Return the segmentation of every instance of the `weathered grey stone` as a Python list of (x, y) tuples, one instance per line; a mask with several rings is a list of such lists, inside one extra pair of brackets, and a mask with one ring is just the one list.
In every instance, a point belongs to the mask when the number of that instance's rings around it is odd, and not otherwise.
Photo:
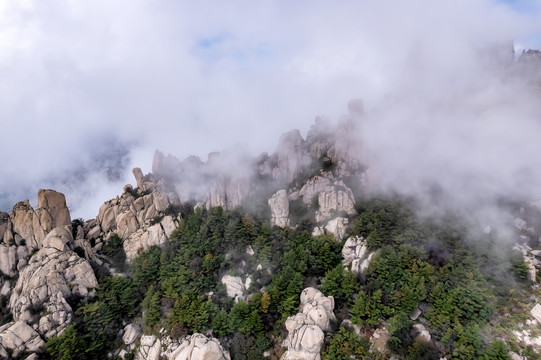
[(201, 334), (196, 333), (186, 338), (168, 357), (168, 359), (173, 359), (178, 360), (182, 359), (191, 360), (230, 360), (230, 355), (220, 344), (218, 340), (214, 338), (209, 338)]
[[(72, 294), (86, 296), (98, 286), (96, 278), (90, 264), (72, 251), (59, 251), (55, 245), (42, 248), (30, 258), (28, 265), (23, 268), (10, 298), (9, 304), (15, 320), (22, 320), (30, 324), (39, 324), (38, 331), (47, 338), (57, 334), (65, 329), (71, 320), (72, 310), (64, 298)], [(52, 235), (57, 234), (65, 229), (61, 227), (58, 233), (53, 230)], [(33, 315), (40, 307), (43, 311)], [(64, 235), (71, 237), (71, 233)]]
[(530, 311), (532, 316), (540, 323), (541, 323), (541, 306), (538, 302)]
[(275, 226), (284, 227), (289, 226), (289, 202), (286, 190), (278, 190), (268, 201), (271, 211), (271, 225)]
[(4, 274), (8, 276), (13, 276), (17, 273), (16, 271), (16, 267), (18, 259), (17, 252), (17, 246), (7, 246), (3, 244), (0, 244), (0, 271)]
[(417, 331), (420, 334), (415, 338), (418, 340), (426, 342), (430, 342), (431, 338), (431, 336), (427, 329), (426, 329), (424, 325), (420, 324), (414, 324), (413, 327), (413, 329)]
[(272, 171), (273, 178), (279, 180), (289, 183), (302, 173), (305, 157), (303, 151), (303, 143), (304, 141), (301, 136), (299, 130), (293, 130), (284, 134), (280, 137), (279, 144), (273, 156), (277, 162), (277, 166)]
[(305, 314), (300, 313), (292, 317), (289, 317), (286, 321), (286, 327), (288, 331), (288, 336), (284, 341), (282, 345), (289, 349), (281, 356), (281, 360), (297, 360), (301, 359), (308, 360), (320, 360), (320, 350), (324, 340), (324, 334), (320, 327), (312, 323), (312, 320)]
[(341, 241), (345, 235), (348, 227), (349, 222), (347, 218), (342, 217), (338, 217), (333, 219), (329, 220), (325, 226), (325, 230), (329, 233), (333, 234), (337, 240)]
[(227, 275), (224, 275), (220, 281), (226, 286), (227, 295), (232, 298), (234, 298), (236, 302), (243, 299), (242, 296), (245, 288), (242, 279), (239, 277)]
[(128, 324), (124, 329), (124, 333), (122, 338), (124, 343), (124, 344), (129, 345), (133, 344), (141, 333), (141, 328), (137, 325), (132, 324)]
[(132, 172), (136, 180), (137, 187), (140, 189), (143, 189), (144, 185), (143, 184), (144, 179), (144, 175), (141, 169), (137, 167), (133, 169)]
[(1, 346), (0, 353), (0, 357), (4, 353), (6, 349), (10, 349), (13, 353), (13, 357), (17, 357), (21, 353), (25, 351), (30, 352), (35, 352), (40, 350), (44, 347), (44, 342), (36, 331), (35, 331), (23, 321), (18, 321), (6, 327), (0, 334), (0, 342)]
[(157, 360), (161, 358), (169, 360), (230, 360), (230, 354), (222, 347), (217, 339), (207, 337), (201, 334), (196, 333), (180, 341), (173, 340), (168, 337), (159, 339), (154, 336), (147, 336), (145, 335), (141, 337), (141, 344), (135, 358), (137, 360)]
[(126, 254), (127, 261), (130, 262), (141, 253), (153, 246), (160, 246), (164, 245), (168, 242), (168, 238), (159, 223), (143, 229), (140, 229), (123, 242), (123, 247)]
[(62, 227), (58, 227), (52, 230), (46, 237), (43, 241), (43, 247), (51, 247), (56, 249), (60, 251), (68, 251), (69, 249), (68, 244), (73, 242), (72, 232), (67, 225)]
[(280, 359), (284, 360), (311, 359), (316, 360), (320, 359), (320, 351), (324, 338), (323, 330), (330, 329), (330, 321), (336, 321), (333, 311), (334, 307), (334, 299), (332, 296), (326, 297), (317, 289), (309, 287), (302, 291), (300, 297), (300, 312), (294, 316), (290, 317), (286, 320), (286, 327), (288, 331), (288, 335), (282, 345), (289, 348)]
[(129, 210), (119, 215), (116, 219), (117, 229), (116, 233), (123, 239), (127, 238), (137, 231), (139, 224), (136, 215), (131, 211)]
[(333, 312), (334, 306), (334, 298), (331, 296), (325, 296), (318, 290), (312, 287), (308, 287), (301, 292), (300, 299), (300, 312), (304, 313), (313, 320), (313, 322), (323, 330), (330, 330), (330, 321), (335, 321), (336, 319)]
[[(45, 235), (52, 230), (58, 227), (71, 225), (71, 218), (69, 210), (66, 204), (66, 200), (64, 194), (48, 189), (40, 189), (38, 192), (38, 208), (36, 211), (36, 216), (34, 220), (39, 219), (39, 227), (35, 222), (34, 229), (38, 242), (43, 240)], [(41, 226), (42, 232), (40, 233), (39, 229)]]
[(324, 190), (319, 193), (318, 200), (319, 208), (316, 214), (316, 222), (322, 222), (341, 214), (354, 215), (356, 212), (355, 207), (355, 203), (352, 191), (343, 184), (340, 180), (332, 185), (328, 186)]
[(365, 257), (367, 251), (367, 247), (365, 239), (361, 236), (353, 236), (348, 238), (345, 243), (342, 249), (343, 265), (346, 266), (350, 265), (352, 261), (356, 258), (361, 258), (361, 259)]
[(178, 227), (178, 222), (171, 216), (164, 216), (160, 223), (160, 225), (161, 225), (165, 235), (166, 235), (168, 239), (169, 237), (174, 230)]
[(317, 198), (320, 192), (325, 190), (327, 187), (332, 185), (332, 180), (328, 177), (316, 176), (309, 179), (299, 192), (299, 196), (302, 197), (304, 204), (311, 206), (314, 198)]
[(28, 247), (34, 248), (38, 248), (39, 246), (35, 238), (34, 233), (34, 223), (33, 219), (35, 214), (33, 209), (30, 205), (29, 201), (25, 199), (25, 201), (17, 203), (14, 207), (10, 215), (10, 221), (12, 225), (13, 232), (20, 235), (23, 240), (24, 238)]

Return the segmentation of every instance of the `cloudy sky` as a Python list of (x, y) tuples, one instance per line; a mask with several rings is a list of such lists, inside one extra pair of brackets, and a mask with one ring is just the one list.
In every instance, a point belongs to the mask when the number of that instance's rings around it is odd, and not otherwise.
[[(0, 175), (0, 210), (9, 211), (15, 202), (27, 198), (34, 202), (38, 188), (51, 187), (65, 192), (74, 217), (94, 218), (101, 203), (122, 191), (122, 184), (133, 183), (131, 168), (137, 166), (148, 172), (154, 150), (158, 149), (181, 158), (193, 154), (206, 158), (207, 152), (241, 146), (255, 154), (264, 151), (272, 152), (281, 133), (298, 127), (304, 135), (318, 114), (338, 120), (350, 98), (363, 98), (368, 112), (403, 92), (429, 95), (434, 92), (458, 91), (471, 84), (469, 80), (480, 67), (472, 58), (480, 52), (502, 44), (518, 50), (541, 47), (541, 0), (505, 1), (488, 0), (328, 1), (319, 0), (263, 1), (75, 0), (0, 0), (0, 151), (3, 160)], [(385, 139), (394, 129), (378, 125), (367, 129), (378, 137), (369, 143), (375, 151), (388, 145)], [(386, 112), (381, 118), (402, 119), (401, 124), (412, 120)], [(427, 115), (426, 111), (408, 107), (412, 117), (421, 118), (417, 110)], [(408, 142), (418, 136), (410, 131)]]

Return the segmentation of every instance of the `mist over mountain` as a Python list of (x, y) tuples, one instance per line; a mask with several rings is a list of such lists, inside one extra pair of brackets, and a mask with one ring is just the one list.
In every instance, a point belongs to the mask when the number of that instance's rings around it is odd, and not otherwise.
[[(491, 47), (515, 47), (518, 55), (523, 49), (539, 48), (539, 1), (507, 2), (483, 0), (433, 3), (417, 0), (398, 4), (393, 1), (327, 3), (323, 1), (303, 1), (292, 4), (269, 2), (257, 4), (242, 0), (226, 4), (204, 1), (197, 4), (161, 2), (159, 6), (145, 0), (111, 3), (105, 1), (83, 4), (56, 2), (46, 5), (38, 1), (8, 2), (1, 6), (1, 46), (0, 71), (2, 76), (1, 139), (4, 170), (0, 185), (3, 210), (8, 211), (17, 199), (35, 196), (35, 191), (22, 190), (63, 186), (75, 173), (87, 172), (94, 177), (84, 185), (64, 186), (70, 206), (79, 217), (92, 217), (100, 205), (99, 195), (91, 192), (80, 200), (75, 200), (84, 189), (98, 187), (113, 197), (115, 186), (98, 174), (108, 167), (104, 149), (122, 147), (129, 151), (121, 177), (127, 182), (131, 167), (140, 166), (149, 171), (153, 152), (156, 148), (182, 159), (193, 154), (205, 159), (208, 152), (235, 148), (240, 142), (249, 154), (271, 153), (280, 134), (288, 129), (297, 128), (305, 135), (317, 114), (338, 121), (349, 98), (363, 98), (368, 114), (376, 108), (385, 110), (398, 124), (387, 121), (361, 132), (376, 153), (388, 148), (382, 133), (400, 131), (408, 144), (419, 142), (413, 125), (406, 132), (392, 128), (413, 121), (408, 116), (427, 122), (434, 119), (433, 110), (439, 103), (469, 99), (492, 78), (496, 84), (488, 84), (496, 93), (500, 76), (491, 76), (493, 65), (486, 67), (481, 59), (492, 57)], [(450, 120), (424, 127), (424, 137), (438, 138)], [(384, 106), (385, 100), (399, 103), (394, 106)]]
[(0, 2), (0, 146), (3, 172), (0, 178), (0, 359), (148, 359), (152, 360), (359, 359), (538, 359), (541, 353), (541, 171), (537, 161), (541, 150), (541, 51), (541, 4), (538, 0), (378, 1), (215, 2), (94, 1), (90, 3), (29, 1)]

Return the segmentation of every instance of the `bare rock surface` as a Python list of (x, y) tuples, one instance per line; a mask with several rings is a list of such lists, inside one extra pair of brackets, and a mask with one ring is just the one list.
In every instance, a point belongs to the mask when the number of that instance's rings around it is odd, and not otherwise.
[(532, 316), (540, 323), (541, 323), (541, 304), (537, 303), (530, 311)]
[(226, 286), (227, 295), (230, 297), (235, 299), (235, 301), (241, 300), (243, 299), (243, 295), (245, 288), (245, 284), (241, 277), (228, 275), (224, 275), (220, 281)]
[(167, 190), (163, 179), (156, 180), (152, 174), (143, 175), (142, 170), (136, 167), (133, 171), (138, 186), (136, 190), (130, 185), (125, 186), (125, 192), (120, 196), (105, 202), (100, 208), (96, 219), (86, 222), (84, 228), (85, 237), (96, 243), (93, 250), (98, 251), (103, 241), (107, 241), (114, 232), (122, 239), (127, 262), (131, 262), (136, 257), (153, 246), (162, 246), (168, 243), (171, 232), (178, 227), (178, 214), (173, 211), (180, 206), (180, 200), (174, 192)]
[(141, 329), (140, 326), (133, 324), (127, 324), (124, 329), (124, 333), (122, 339), (125, 345), (133, 345), (141, 333)]
[(303, 145), (304, 141), (299, 131), (300, 130), (293, 130), (281, 135), (278, 146), (273, 156), (275, 159), (277, 166), (272, 169), (272, 177), (275, 179), (284, 181), (289, 183), (302, 173), (303, 167), (305, 163), (305, 155), (303, 151)]
[(23, 321), (17, 321), (3, 326), (4, 330), (0, 332), (0, 358), (8, 358), (8, 354), (6, 350), (10, 350), (15, 358), (16, 357), (23, 352), (34, 352), (42, 350), (44, 342), (37, 332)]
[(321, 359), (320, 352), (324, 339), (324, 335), (323, 330), (330, 330), (330, 321), (336, 321), (333, 311), (334, 307), (334, 299), (332, 296), (326, 297), (317, 289), (310, 287), (302, 291), (300, 297), (300, 312), (294, 316), (289, 317), (286, 321), (286, 327), (288, 331), (288, 335), (282, 345), (288, 349), (281, 358), (283, 360), (295, 360), (300, 359), (317, 360)]
[(318, 198), (318, 210), (316, 213), (316, 222), (322, 222), (328, 220), (338, 215), (342, 214), (352, 215), (356, 214), (355, 203), (354, 197), (352, 191), (347, 187), (346, 187), (342, 181), (338, 181), (330, 185), (326, 186), (324, 190), (319, 193)]
[(425, 342), (430, 342), (431, 340), (431, 336), (429, 332), (424, 325), (420, 324), (414, 324), (413, 327), (413, 329), (417, 331), (419, 333), (416, 338), (417, 339), (418, 339)]
[(217, 339), (208, 337), (202, 334), (195, 333), (179, 341), (174, 340), (168, 337), (163, 339), (145, 335), (141, 337), (140, 346), (135, 358), (137, 360), (157, 360), (161, 359), (174, 360), (231, 360), (229, 353), (222, 347)]
[(343, 258), (342, 263), (345, 266), (350, 266), (352, 272), (358, 275), (363, 273), (367, 269), (374, 254), (368, 252), (368, 248), (366, 244), (366, 240), (360, 236), (353, 236), (348, 238), (342, 249), (342, 254)]
[(73, 315), (72, 310), (65, 298), (71, 295), (86, 296), (98, 286), (97, 280), (88, 261), (78, 256), (75, 252), (66, 249), (66, 244), (73, 240), (71, 233), (65, 226), (53, 230), (44, 241), (44, 247), (32, 256), (28, 264), (20, 273), (9, 302), (14, 319), (24, 321), (31, 325), (37, 323), (39, 333), (48, 338), (62, 332), (71, 321)]
[(36, 211), (37, 217), (39, 218), (41, 227), (42, 227), (46, 234), (53, 229), (58, 227), (71, 225), (71, 218), (69, 210), (66, 204), (66, 200), (64, 194), (48, 189), (42, 189), (38, 191), (38, 208)]
[(300, 359), (313, 360), (320, 360), (321, 358), (320, 352), (324, 339), (324, 334), (321, 328), (314, 324), (312, 319), (305, 314), (299, 312), (297, 315), (290, 317), (286, 320), (286, 327), (289, 333), (287, 337), (282, 345), (289, 349), (281, 356), (281, 360), (296, 360)]
[(286, 190), (281, 189), (277, 191), (268, 201), (271, 211), (271, 225), (281, 227), (283, 228), (289, 225), (290, 222), (288, 217), (289, 215), (289, 203), (288, 196)]
[(347, 218), (342, 217), (338, 217), (328, 221), (326, 225), (322, 228), (323, 227), (316, 227), (313, 232), (313, 235), (316, 236), (322, 234), (326, 232), (332, 234), (337, 240), (341, 241), (344, 237), (346, 233), (348, 227), (349, 221)]
[(330, 322), (336, 320), (335, 316), (333, 312), (334, 308), (334, 298), (331, 296), (325, 296), (318, 290), (312, 287), (302, 290), (300, 297), (300, 312), (306, 315), (313, 320), (315, 324), (323, 330), (330, 330)]
[(307, 181), (299, 191), (299, 196), (303, 198), (303, 203), (307, 205), (312, 205), (313, 200), (318, 197), (319, 193), (325, 190), (327, 187), (332, 185), (332, 181), (331, 178), (322, 176), (314, 176)]

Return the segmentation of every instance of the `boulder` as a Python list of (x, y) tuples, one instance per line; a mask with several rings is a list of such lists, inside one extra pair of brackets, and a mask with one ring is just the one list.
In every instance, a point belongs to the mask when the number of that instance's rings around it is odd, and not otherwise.
[(18, 321), (5, 327), (5, 328), (0, 334), (0, 357), (7, 358), (7, 354), (5, 350), (7, 349), (11, 350), (13, 356), (15, 357), (24, 352), (36, 352), (42, 350), (44, 345), (44, 342), (36, 331), (31, 327), (22, 321)]
[(160, 359), (173, 360), (230, 360), (230, 354), (222, 347), (217, 339), (208, 337), (201, 334), (196, 333), (180, 341), (174, 340), (168, 337), (161, 339), (151, 336), (141, 336), (141, 344), (135, 358), (137, 360), (156, 360)]
[(143, 186), (144, 179), (144, 175), (141, 169), (137, 167), (135, 168), (133, 168), (132, 172), (136, 180), (137, 187), (140, 189), (143, 189), (144, 185)]
[(235, 299), (235, 302), (242, 299), (242, 296), (244, 292), (245, 287), (243, 282), (241, 278), (236, 276), (224, 275), (220, 281), (226, 286), (227, 295), (230, 297)]
[(196, 333), (185, 338), (180, 344), (168, 357), (168, 359), (174, 359), (178, 360), (182, 359), (191, 360), (230, 360), (230, 355), (220, 344), (218, 340), (214, 338), (209, 338), (201, 334)]
[(58, 227), (71, 225), (71, 218), (69, 210), (66, 204), (66, 200), (64, 194), (48, 189), (40, 189), (38, 192), (38, 208), (36, 211), (37, 216), (40, 220), (40, 224), (46, 234), (53, 229)]
[[(21, 238), (25, 240), (27, 246), (31, 248), (38, 248), (39, 245), (35, 238), (34, 233), (34, 217), (35, 213), (28, 200), (18, 203), (14, 206), (10, 216), (10, 221), (12, 225), (12, 229), (14, 234), (18, 234)], [(42, 230), (39, 226), (38, 228)]]
[(117, 225), (117, 232), (116, 230), (117, 235), (121, 237), (122, 239), (126, 239), (138, 230), (139, 224), (136, 215), (130, 210), (126, 211), (126, 212), (119, 214), (115, 221)]
[(375, 253), (368, 253), (368, 249), (366, 244), (366, 240), (360, 236), (354, 236), (347, 239), (344, 245), (342, 250), (342, 254), (343, 258), (342, 263), (345, 267), (351, 265), (351, 271), (358, 275), (363, 273), (367, 269), (374, 254)]
[(426, 329), (424, 325), (420, 324), (414, 324), (413, 327), (414, 330), (418, 332), (416, 339), (424, 342), (430, 342), (431, 340), (431, 336), (427, 329)]
[(49, 247), (54, 248), (60, 251), (68, 251), (69, 249), (68, 244), (72, 243), (73, 239), (71, 230), (66, 226), (58, 227), (53, 230), (47, 235), (43, 241), (43, 247)]
[(375, 253), (370, 253), (364, 260), (359, 258), (354, 259), (351, 264), (351, 271), (356, 274), (359, 275), (363, 273), (368, 268), (373, 257)]
[(330, 330), (330, 322), (336, 320), (333, 312), (334, 306), (334, 298), (331, 296), (326, 297), (317, 289), (310, 287), (302, 291), (300, 297), (300, 312), (294, 316), (290, 317), (286, 320), (286, 327), (288, 331), (288, 335), (282, 345), (289, 348), (280, 359), (284, 360), (311, 359), (316, 360), (320, 359), (320, 351), (324, 338), (323, 330)]
[(345, 235), (349, 222), (347, 218), (342, 217), (338, 217), (328, 221), (328, 222), (325, 226), (325, 230), (329, 233), (333, 234), (337, 240), (341, 241)]
[(152, 335), (145, 335), (141, 337), (139, 349), (135, 357), (136, 360), (160, 360), (161, 347), (162, 348), (160, 339), (159, 339)]
[(300, 359), (307, 360), (320, 360), (320, 350), (324, 340), (324, 334), (320, 327), (314, 324), (312, 320), (305, 314), (300, 313), (291, 317), (286, 320), (286, 327), (288, 331), (288, 336), (284, 341), (282, 345), (289, 349), (281, 356), (281, 360), (296, 360)]
[(308, 287), (301, 292), (300, 299), (300, 312), (309, 316), (314, 322), (318, 326), (323, 330), (330, 330), (330, 321), (336, 320), (333, 312), (334, 306), (334, 298), (331, 296), (325, 296), (318, 290), (312, 287)]
[(361, 236), (352, 236), (347, 239), (342, 249), (342, 258), (343, 256), (342, 265), (346, 266), (350, 265), (353, 260), (357, 258), (363, 259), (367, 252), (367, 247), (365, 239)]
[(4, 212), (0, 211), (0, 241), (3, 239), (4, 235), (7, 231), (11, 232), (11, 224), (10, 220), (9, 213)]
[(284, 227), (289, 226), (289, 202), (286, 190), (278, 190), (268, 201), (271, 211), (271, 225), (275, 226)]
[(541, 323), (541, 306), (538, 302), (530, 311), (532, 316), (540, 323)]
[(125, 345), (130, 345), (134, 344), (136, 340), (141, 333), (141, 328), (137, 325), (131, 324), (127, 324), (124, 329), (124, 333), (122, 339)]

